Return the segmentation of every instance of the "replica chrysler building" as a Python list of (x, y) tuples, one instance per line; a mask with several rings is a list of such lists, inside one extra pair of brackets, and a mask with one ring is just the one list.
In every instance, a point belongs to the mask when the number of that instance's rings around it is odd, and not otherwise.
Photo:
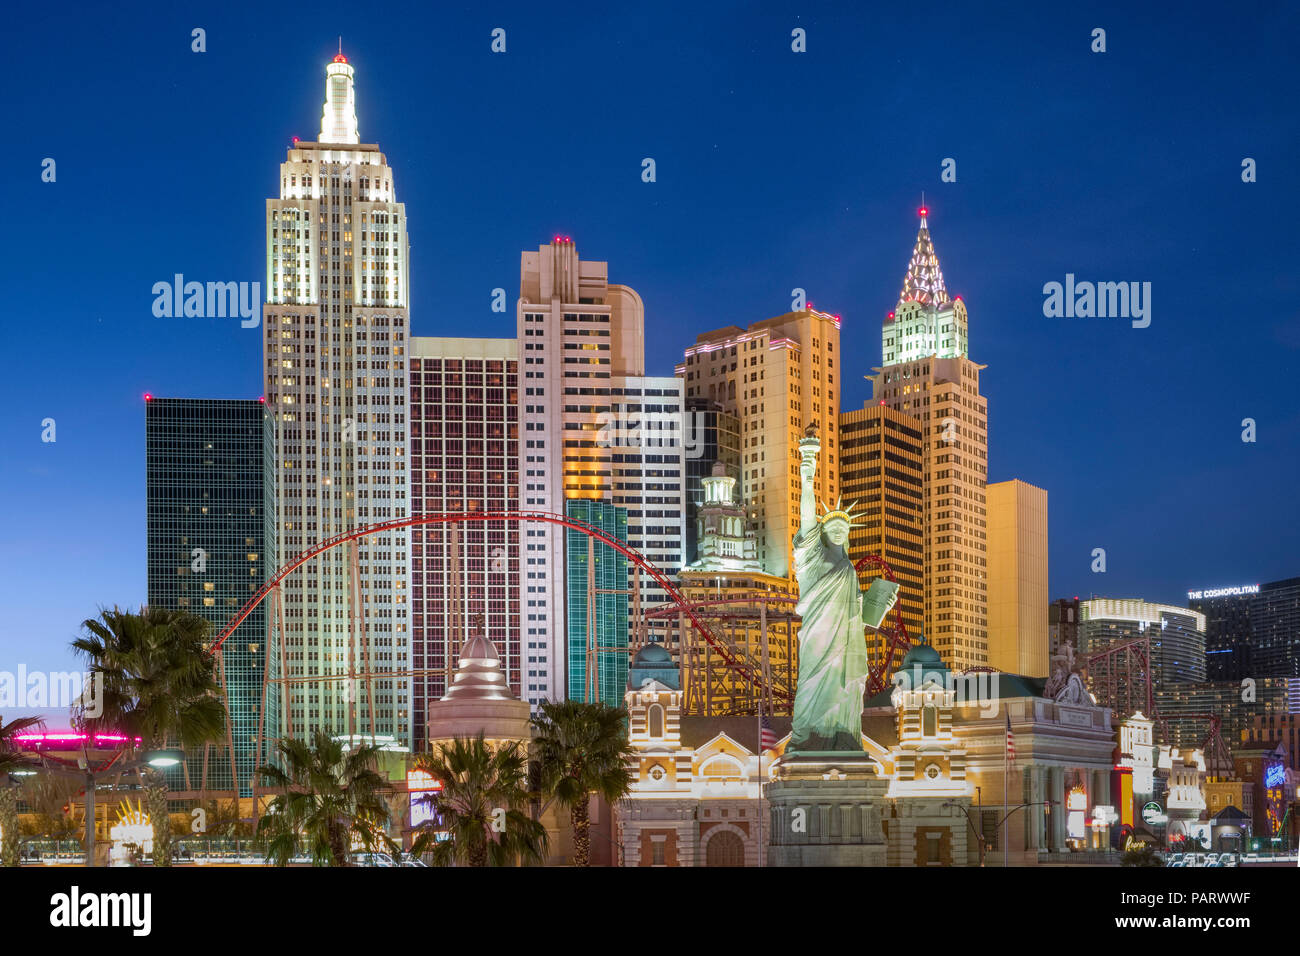
[[(408, 336), (409, 268), (405, 209), (396, 199), (392, 173), (378, 145), (361, 143), (355, 106), (354, 69), (340, 52), (326, 69), (326, 94), (318, 142), (293, 142), (281, 167), (280, 197), (266, 201), (267, 299), (263, 312), (265, 396), (275, 427), (274, 468), (279, 559), (284, 561), (322, 541), (370, 525), (406, 517), (407, 483), (406, 349)], [(285, 579), (270, 611), (281, 630), (287, 688), (284, 735), (301, 737), (318, 728), (335, 735), (379, 736), (410, 744), (410, 677), (375, 676), (409, 671), (407, 530), (358, 538), (313, 558)]]

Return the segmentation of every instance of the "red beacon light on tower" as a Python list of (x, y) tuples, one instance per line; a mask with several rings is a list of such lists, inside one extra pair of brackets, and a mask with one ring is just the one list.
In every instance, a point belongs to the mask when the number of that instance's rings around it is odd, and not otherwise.
[(151, 401), (153, 397), (151, 393), (145, 392), (142, 398), (147, 402)]
[(919, 209), (919, 216), (923, 218), (927, 217), (929, 212), (928, 207), (923, 205)]

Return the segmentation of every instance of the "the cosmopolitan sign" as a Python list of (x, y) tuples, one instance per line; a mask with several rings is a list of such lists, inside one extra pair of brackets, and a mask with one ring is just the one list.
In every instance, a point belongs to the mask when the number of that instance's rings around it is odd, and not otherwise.
[(1255, 594), (1259, 593), (1261, 586), (1257, 585), (1249, 585), (1192, 591), (1187, 592), (1189, 600), (1197, 600), (1231, 596), (1237, 596)]

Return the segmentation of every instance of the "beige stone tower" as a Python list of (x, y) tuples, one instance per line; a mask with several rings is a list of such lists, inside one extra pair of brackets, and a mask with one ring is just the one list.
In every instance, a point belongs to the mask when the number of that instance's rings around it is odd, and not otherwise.
[(928, 230), (928, 211), (923, 207), (918, 235), (897, 306), (885, 318), (882, 333), (883, 366), (873, 371), (874, 400), (911, 415), (919, 423), (924, 449), (924, 634), (948, 665), (959, 670), (988, 663), (986, 478), (988, 474), (988, 406), (978, 387), (981, 366), (967, 358), (967, 314), (963, 301), (948, 294)]

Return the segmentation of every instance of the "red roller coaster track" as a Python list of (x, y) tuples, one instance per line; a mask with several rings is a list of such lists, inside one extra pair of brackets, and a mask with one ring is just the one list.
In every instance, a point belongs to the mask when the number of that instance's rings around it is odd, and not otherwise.
[[(734, 657), (695, 611), (693, 605), (685, 599), (667, 576), (634, 548), (597, 527), (563, 515), (538, 511), (506, 511), (502, 512), (462, 512), (425, 515), (376, 524), (333, 536), (300, 553), (277, 570), (231, 619), (216, 638), (210, 652), (214, 654), (256, 607), (284, 581), (287, 576), (310, 560), (339, 546), (374, 534), (427, 525), (473, 522), (479, 523), (496, 522), (516, 523), (541, 522), (568, 527), (601, 541), (623, 554), (652, 577), (670, 597), (675, 607), (688, 616), (709, 644), (730, 667), (751, 683), (761, 684), (761, 678)], [(789, 698), (783, 691), (780, 696)]]
[[(728, 666), (750, 683), (761, 686), (761, 677), (738, 660), (715, 635), (691, 602), (687, 601), (668, 577), (635, 549), (593, 525), (559, 514), (537, 511), (501, 511), (497, 512), (462, 512), (425, 515), (375, 524), (333, 536), (300, 553), (278, 569), (228, 622), (214, 641), (209, 653), (215, 653), (256, 607), (282, 583), (288, 575), (312, 559), (339, 546), (375, 534), (419, 526), (471, 522), (480, 523), (497, 522), (516, 523), (542, 522), (568, 527), (601, 541), (623, 554), (651, 576), (667, 593), (674, 609), (684, 613)], [(874, 694), (882, 688), (896, 647), (910, 645), (908, 634), (896, 606), (894, 627), (888, 632), (889, 639), (887, 651), (880, 667), (871, 673), (867, 692)], [(878, 567), (889, 580), (895, 580), (889, 565), (876, 556), (867, 556), (854, 566), (859, 573), (867, 566)], [(774, 689), (779, 696), (788, 701), (793, 697), (789, 691)]]

